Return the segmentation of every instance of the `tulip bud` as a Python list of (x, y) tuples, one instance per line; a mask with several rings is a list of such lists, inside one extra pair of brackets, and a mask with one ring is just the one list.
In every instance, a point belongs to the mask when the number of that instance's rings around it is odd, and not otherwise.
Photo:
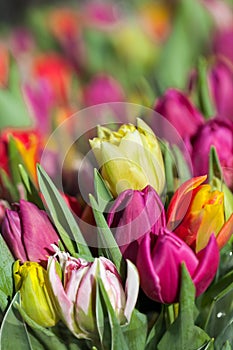
[(208, 244), (211, 234), (215, 235), (218, 244), (220, 249), (225, 244), (230, 237), (233, 231), (233, 213), (227, 222), (225, 222), (224, 207), (224, 193), (217, 190), (212, 190), (210, 184), (201, 184), (205, 181), (206, 177), (204, 176), (188, 180), (177, 190), (169, 205), (167, 214), (168, 220), (168, 228), (172, 230), (184, 241), (197, 252), (201, 251)]
[(136, 127), (130, 124), (123, 124), (116, 133), (107, 128), (103, 127), (99, 127), (98, 132), (98, 137), (90, 141), (91, 146), (101, 169), (101, 174), (115, 197), (124, 190), (128, 189), (141, 190), (149, 184), (160, 194), (163, 190), (165, 183), (165, 176), (163, 159), (158, 141), (153, 132), (145, 122), (138, 118)]
[(154, 110), (159, 113), (164, 117), (175, 127), (177, 131), (184, 140), (191, 137), (198, 129), (204, 122), (204, 119), (200, 112), (196, 109), (185, 95), (181, 92), (177, 90), (173, 89), (168, 89), (163, 96), (159, 98), (155, 105)]
[(224, 179), (229, 188), (233, 188), (233, 124), (229, 121), (220, 120), (216, 119), (211, 119), (204, 125), (200, 128), (196, 134), (192, 139), (192, 159), (194, 171), (194, 175), (197, 176), (203, 175), (208, 173), (209, 165), (209, 156), (211, 145), (215, 147), (218, 154), (219, 160), (223, 171)]
[(9, 209), (10, 208), (8, 203), (6, 201), (2, 200), (0, 200), (0, 227), (5, 217), (6, 208), (7, 209)]
[(48, 255), (54, 254), (54, 252), (50, 244), (57, 243), (59, 238), (50, 221), (47, 215), (43, 210), (39, 210), (34, 204), (21, 199), (19, 204), (15, 206), (15, 210), (6, 210), (5, 218), (2, 225), (2, 235), (12, 253), (15, 258), (19, 259), (23, 262), (28, 260), (38, 262), (46, 266)]
[(21, 266), (19, 261), (16, 261), (13, 268), (13, 272), (15, 284), (16, 291), (20, 291), (21, 305), (22, 307), (29, 317), (41, 326), (46, 327), (52, 327), (57, 323), (59, 319), (54, 306), (53, 296), (51, 288), (49, 282), (47, 272), (44, 268), (37, 263), (33, 262), (26, 262)]
[[(232, 18), (231, 20), (231, 26), (228, 27), (221, 30), (215, 35), (214, 42), (214, 52), (218, 55), (224, 56), (230, 60), (232, 63), (233, 61), (233, 48), (232, 39), (233, 33)], [(229, 13), (231, 13), (230, 10)]]
[(139, 281), (137, 272), (133, 264), (128, 261), (128, 271), (125, 290), (124, 289), (119, 275), (113, 263), (109, 260), (103, 257), (97, 258), (91, 263), (79, 258), (70, 257), (69, 254), (58, 252), (59, 260), (59, 264), (55, 256), (50, 257), (48, 267), (48, 274), (55, 298), (60, 317), (74, 335), (78, 338), (94, 338), (98, 337), (98, 331), (95, 312), (96, 308), (96, 286), (99, 277), (103, 282), (104, 286), (114, 310), (119, 323), (123, 324), (130, 321), (131, 315), (136, 303), (139, 286)]
[(86, 106), (90, 106), (103, 103), (114, 102), (121, 102), (125, 100), (124, 96), (124, 92), (119, 82), (112, 77), (111, 76), (103, 75), (98, 75), (94, 77), (86, 88), (84, 94), (84, 103)]
[(139, 247), (137, 259), (137, 266), (140, 277), (140, 285), (146, 295), (153, 300), (163, 303), (173, 303), (178, 301), (180, 287), (181, 273), (181, 264), (185, 263), (191, 277), (196, 287), (196, 297), (204, 292), (211, 282), (215, 275), (218, 267), (219, 259), (219, 252), (215, 237), (211, 236), (208, 245), (196, 255), (187, 244), (174, 234), (162, 228), (159, 235), (147, 234), (144, 237)]
[(153, 232), (154, 234), (158, 234), (160, 228), (166, 226), (164, 208), (160, 198), (154, 189), (149, 185), (141, 191), (133, 190), (126, 190), (119, 195), (110, 209), (107, 220), (108, 224), (111, 228), (117, 243), (120, 247), (121, 251), (125, 258), (130, 260), (134, 263), (136, 263), (137, 250), (143, 236), (147, 233)]

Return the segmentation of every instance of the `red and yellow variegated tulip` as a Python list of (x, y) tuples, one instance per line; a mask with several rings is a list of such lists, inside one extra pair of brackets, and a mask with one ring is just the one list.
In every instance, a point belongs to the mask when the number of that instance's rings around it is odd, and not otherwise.
[(217, 190), (213, 190), (209, 184), (202, 184), (206, 180), (206, 176), (200, 176), (186, 181), (176, 192), (171, 200), (167, 214), (168, 224), (168, 228), (174, 232), (183, 240), (197, 252), (203, 249), (207, 244), (212, 233), (215, 235), (219, 248), (221, 249), (230, 237), (233, 231), (233, 213), (226, 223), (225, 221), (224, 208), (224, 193)]

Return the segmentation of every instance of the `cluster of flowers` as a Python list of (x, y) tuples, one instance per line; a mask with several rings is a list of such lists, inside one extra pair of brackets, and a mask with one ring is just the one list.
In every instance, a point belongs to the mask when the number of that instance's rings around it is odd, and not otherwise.
[[(210, 52), (214, 57), (200, 60), (195, 70), (189, 62), (181, 85), (175, 74), (168, 85), (164, 73), (168, 69), (165, 63), (161, 66), (164, 56), (169, 56), (169, 49), (182, 20), (187, 15), (186, 0), (182, 0), (175, 17), (172, 11), (173, 5), (168, 1), (138, 6), (133, 16), (121, 12), (117, 3), (89, 2), (79, 8), (61, 8), (44, 11), (36, 26), (38, 44), (29, 29), (18, 29), (0, 43), (0, 105), (4, 120), (0, 122), (0, 251), (4, 258), (0, 265), (0, 304), (1, 318), (0, 343), (4, 350), (12, 349), (18, 339), (24, 347), (39, 349), (55, 348), (135, 350), (200, 349), (233, 349), (233, 340), (230, 334), (233, 314), (232, 299), (233, 264), (232, 259), (233, 205), (233, 93), (232, 18), (228, 5), (217, 0), (195, 2), (188, 0), (203, 11), (206, 7), (215, 21), (215, 34), (212, 39)], [(63, 193), (54, 186), (52, 179), (60, 165), (59, 150), (45, 148), (46, 141), (54, 129), (83, 107), (106, 103), (127, 101), (145, 104), (158, 113), (175, 128), (180, 136), (176, 153), (173, 143), (157, 138), (153, 114), (147, 125), (143, 118), (114, 129), (114, 115), (110, 115), (111, 129), (104, 125), (97, 127), (97, 136), (91, 139), (93, 130), (88, 130), (90, 148), (100, 172), (94, 171), (94, 194), (86, 204), (78, 184), (77, 152), (72, 153), (65, 167), (63, 176), (69, 190)], [(73, 131), (71, 122), (62, 139), (65, 150)], [(151, 72), (158, 64), (158, 79), (150, 79)], [(44, 154), (46, 169), (36, 165)], [(9, 334), (14, 331), (17, 324), (17, 339), (9, 339)], [(116, 68), (125, 65), (126, 75)], [(220, 20), (218, 15), (220, 7), (225, 20)], [(47, 52), (38, 52), (39, 43)], [(43, 46), (44, 34), (49, 48)], [(37, 9), (31, 18), (38, 19)], [(110, 58), (105, 60), (106, 52)], [(62, 52), (56, 51), (57, 45)]]

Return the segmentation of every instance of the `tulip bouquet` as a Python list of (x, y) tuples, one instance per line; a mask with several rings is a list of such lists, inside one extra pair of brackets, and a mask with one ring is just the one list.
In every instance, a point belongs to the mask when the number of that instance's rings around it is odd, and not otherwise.
[(20, 154), (20, 148), (13, 142), (10, 151), (14, 150), (14, 163), (18, 170), (20, 189), (18, 193), (19, 199), (11, 205), (1, 201), (1, 231), (0, 246), (2, 259), (0, 264), (1, 274), (0, 288), (1, 326), (0, 334), (1, 348), (5, 350), (17, 347), (24, 349), (136, 349), (180, 349), (231, 349), (232, 340), (231, 327), (233, 314), (232, 299), (232, 248), (231, 237), (233, 230), (232, 194), (223, 180), (217, 177), (221, 170), (216, 151), (212, 151), (209, 175), (183, 178), (188, 168), (185, 158), (179, 153), (179, 162), (182, 167), (182, 177), (174, 167), (173, 146), (158, 138), (146, 122), (138, 118), (135, 124), (129, 123), (120, 125), (118, 129), (113, 124), (98, 126), (97, 135), (89, 140), (92, 155), (99, 170), (94, 169), (93, 181), (94, 189), (85, 208), (78, 204), (78, 200), (62, 193), (55, 185), (42, 166), (38, 164), (36, 181)]

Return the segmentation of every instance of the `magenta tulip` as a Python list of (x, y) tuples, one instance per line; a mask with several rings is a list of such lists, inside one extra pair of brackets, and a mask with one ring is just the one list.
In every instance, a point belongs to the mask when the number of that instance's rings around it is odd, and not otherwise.
[(158, 100), (155, 105), (154, 110), (160, 114), (164, 117), (175, 127), (177, 131), (184, 140), (188, 139), (197, 131), (198, 127), (204, 123), (204, 119), (200, 112), (194, 107), (186, 95), (180, 91), (173, 89), (168, 89)]
[(90, 106), (103, 103), (114, 102), (121, 102), (125, 100), (124, 96), (124, 92), (119, 82), (112, 77), (107, 75), (101, 74), (103, 75), (95, 75), (89, 84), (86, 88), (84, 92), (84, 103), (86, 106)]
[(59, 238), (45, 211), (37, 209), (37, 206), (24, 200), (20, 200), (19, 204), (15, 204), (15, 210), (6, 210), (5, 218), (2, 225), (2, 235), (14, 257), (22, 261), (20, 262), (31, 261), (40, 263), (45, 266), (46, 265), (48, 256), (55, 253), (50, 244), (57, 244)]
[(213, 66), (209, 69), (208, 76), (208, 82), (210, 89), (210, 93), (218, 115), (218, 118), (225, 119), (229, 119), (233, 121), (233, 97), (232, 99), (233, 93), (233, 69), (231, 65), (227, 61), (222, 59), (218, 59)]
[(225, 121), (221, 120), (215, 118), (210, 120), (204, 125), (201, 127), (192, 140), (192, 158), (194, 171), (194, 175), (197, 176), (204, 175), (208, 173), (209, 161), (209, 154), (211, 146), (215, 146), (223, 171), (225, 181), (229, 187), (233, 187), (233, 123), (229, 121)]
[(185, 263), (188, 271), (193, 281), (196, 288), (196, 297), (204, 292), (214, 278), (218, 267), (219, 259), (219, 250), (214, 235), (212, 235), (207, 246), (197, 254), (184, 242), (173, 233), (161, 228), (159, 235), (150, 234), (146, 234), (143, 238), (138, 250), (137, 263), (136, 262), (140, 277), (140, 284), (142, 289), (147, 296), (153, 300), (163, 303), (173, 303), (178, 301), (180, 287), (181, 273), (181, 264)]
[(219, 55), (222, 55), (226, 57), (232, 62), (233, 62), (233, 43), (232, 39), (233, 35), (233, 26), (230, 26), (221, 30), (215, 35), (214, 42), (213, 47), (214, 45), (214, 52)]
[(149, 185), (141, 191), (135, 190), (126, 190), (119, 195), (110, 209), (107, 219), (108, 224), (111, 228), (117, 242), (120, 247), (122, 253), (126, 259), (129, 259), (135, 263), (136, 259), (138, 246), (144, 235), (151, 232), (155, 234), (158, 234), (160, 228), (166, 226), (164, 208), (160, 198), (156, 191)]

